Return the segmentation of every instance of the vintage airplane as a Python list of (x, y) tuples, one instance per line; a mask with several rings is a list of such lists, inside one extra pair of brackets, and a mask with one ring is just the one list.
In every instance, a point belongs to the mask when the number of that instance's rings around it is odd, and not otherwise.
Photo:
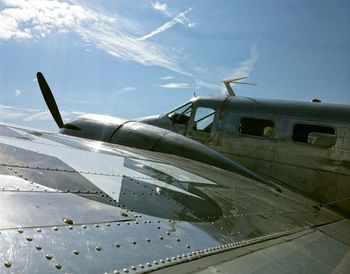
[(248, 98), (236, 96), (229, 84), (245, 78), (239, 78), (224, 81), (229, 96), (210, 98), (196, 97), (166, 114), (148, 117), (138, 120), (140, 121), (173, 131), (200, 142), (214, 149), (236, 161), (255, 172), (288, 185), (294, 189), (315, 199), (327, 206), (335, 206), (350, 215), (350, 106), (346, 105), (320, 103), (319, 99), (312, 102), (301, 102)]
[[(174, 155), (169, 151), (157, 152), (105, 142), (58, 133), (54, 133), (0, 124), (0, 239), (1, 273), (143, 273), (147, 272), (170, 273), (348, 273), (350, 266), (350, 219), (326, 207), (318, 207), (314, 200), (305, 197), (280, 185), (279, 190), (212, 150), (201, 145), (190, 147), (196, 143), (172, 132), (174, 143), (184, 156), (192, 153), (202, 155), (202, 149), (206, 149), (206, 156), (214, 155), (211, 161), (220, 161), (226, 165), (220, 168), (210, 163)], [(93, 118), (85, 123), (83, 119), (77, 120), (72, 124), (60, 124), (62, 129), (81, 132), (95, 126)], [(144, 136), (136, 131), (124, 132), (116, 129), (112, 132), (141, 143)], [(106, 121), (105, 131), (100, 135), (86, 131), (87, 137), (105, 136), (114, 121)], [(149, 130), (157, 129), (150, 125), (139, 125)]]

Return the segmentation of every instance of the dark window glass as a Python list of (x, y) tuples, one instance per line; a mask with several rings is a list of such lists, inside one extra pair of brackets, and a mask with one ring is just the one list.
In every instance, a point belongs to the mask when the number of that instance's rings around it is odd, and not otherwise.
[(239, 129), (240, 133), (254, 136), (269, 137), (271, 137), (273, 133), (274, 129), (274, 125), (273, 121), (269, 120), (250, 118), (242, 118), (240, 122), (240, 124)]
[(296, 124), (294, 127), (292, 137), (294, 141), (299, 142), (310, 144), (316, 146), (325, 148), (330, 147), (334, 144), (336, 136), (335, 137), (335, 132), (334, 128), (325, 126), (314, 125), (302, 124)]

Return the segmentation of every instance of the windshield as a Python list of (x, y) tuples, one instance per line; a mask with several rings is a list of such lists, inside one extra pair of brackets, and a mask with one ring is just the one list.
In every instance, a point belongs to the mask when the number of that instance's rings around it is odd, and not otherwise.
[(192, 103), (188, 103), (184, 105), (173, 111), (168, 114), (168, 116), (174, 123), (183, 124), (187, 124), (191, 116), (192, 110)]
[(192, 129), (205, 132), (210, 132), (211, 130), (214, 119), (215, 114), (215, 110), (210, 108), (198, 107), (200, 108), (197, 108)]

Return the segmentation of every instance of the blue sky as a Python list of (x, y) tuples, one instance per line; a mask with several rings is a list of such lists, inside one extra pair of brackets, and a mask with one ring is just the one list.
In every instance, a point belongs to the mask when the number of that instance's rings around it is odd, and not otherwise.
[(257, 0), (179, 1), (88, 1), (65, 1), (51, 0), (32, 1), (2, 0), (0, 4), (0, 121), (54, 130), (56, 126), (48, 113), (35, 79), (36, 71), (43, 72), (53, 91), (65, 122), (81, 113), (101, 113), (126, 118), (135, 118), (164, 112), (191, 98), (194, 92), (198, 95), (219, 95), (225, 92), (220, 81), (235, 76), (248, 76), (249, 82), (258, 83), (257, 87), (237, 86), (235, 92), (242, 96), (310, 101), (314, 97), (326, 102), (350, 104), (350, 0), (327, 1), (315, 0), (261, 1)]

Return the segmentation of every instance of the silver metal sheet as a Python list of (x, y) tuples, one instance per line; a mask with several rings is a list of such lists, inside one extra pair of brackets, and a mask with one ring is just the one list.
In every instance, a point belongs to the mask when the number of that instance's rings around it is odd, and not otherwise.
[[(295, 239), (284, 242), (252, 252), (246, 248), (242, 248), (243, 255), (238, 252), (233, 252), (228, 256), (224, 254), (220, 257), (216, 256), (216, 262), (209, 258), (205, 258), (192, 263), (187, 266), (179, 265), (159, 273), (198, 273), (202, 274), (221, 273), (225, 273), (229, 274), (234, 273), (297, 273), (349, 273), (350, 265), (350, 248), (334, 239), (318, 231), (314, 231)], [(203, 266), (208, 266), (207, 261), (210, 260), (210, 266), (204, 269)]]
[(19, 176), (9, 175), (3, 175), (0, 170), (0, 191), (42, 191), (49, 192), (47, 191), (54, 192), (58, 192), (58, 190), (56, 189), (46, 187), (28, 180), (22, 178), (22, 174), (19, 178)]
[(350, 220), (348, 219), (343, 219), (343, 220), (320, 227), (318, 229), (329, 236), (334, 238), (350, 247)]
[(105, 222), (124, 221), (133, 219), (133, 216), (125, 213), (122, 209), (80, 197), (76, 195), (68, 193), (31, 192), (10, 192), (2, 191), (0, 194), (1, 207), (0, 208), (0, 229), (23, 227), (50, 226), (59, 225), (64, 225), (64, 219), (72, 220), (75, 224), (88, 223)]
[[(115, 270), (135, 272), (147, 271), (232, 249), (239, 248), (308, 229), (313, 226), (338, 220), (337, 215), (325, 214), (310, 207), (311, 202), (299, 199), (297, 194), (289, 192), (278, 193), (271, 188), (248, 178), (185, 159), (143, 151), (139, 154), (135, 152), (132, 157), (113, 152), (113, 145), (107, 154), (100, 142), (90, 142), (85, 150), (86, 141), (68, 137), (59, 136), (60, 142), (55, 146), (55, 139), (47, 140), (42, 135), (31, 132), (31, 140), (0, 136), (0, 176), (7, 188), (0, 192), (0, 261), (0, 272), (19, 273), (44, 273), (57, 272), (58, 268), (65, 273), (111, 273)], [(23, 180), (41, 186), (40, 190), (34, 192), (27, 189), (12, 189), (13, 185), (22, 184)], [(77, 142), (77, 147), (69, 146), (69, 142)], [(44, 191), (47, 187), (61, 192)], [(64, 219), (73, 221), (73, 225), (65, 223)], [(61, 139), (68, 139), (64, 145)]]

